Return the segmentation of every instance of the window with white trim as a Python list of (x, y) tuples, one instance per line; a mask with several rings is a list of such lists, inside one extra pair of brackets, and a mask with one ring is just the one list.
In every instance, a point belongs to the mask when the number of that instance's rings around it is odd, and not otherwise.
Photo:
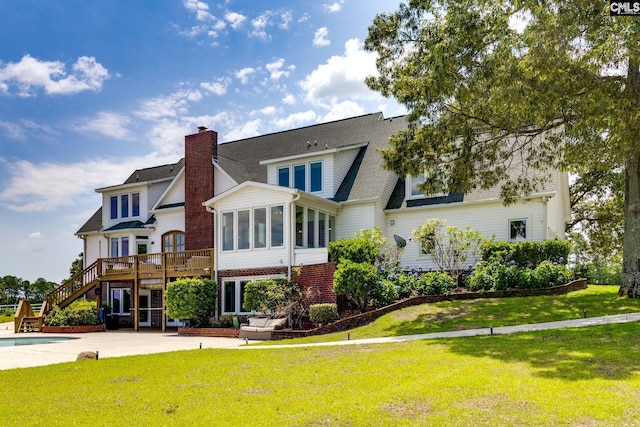
[(227, 212), (223, 212), (221, 216), (221, 222), (222, 250), (226, 251), (260, 249), (264, 249), (268, 247), (267, 243), (269, 242), (271, 247), (280, 247), (284, 246), (284, 205), (275, 205), (267, 207), (257, 207), (250, 210), (246, 209)]
[(296, 213), (295, 218), (296, 247), (301, 248), (327, 247), (327, 243), (335, 240), (335, 216), (327, 214), (328, 213), (305, 207), (301, 205), (296, 205), (295, 210)]
[(281, 167), (277, 168), (277, 185), (285, 187), (295, 188), (304, 191), (308, 191), (312, 193), (318, 193), (323, 191), (323, 161), (315, 161), (313, 162), (302, 163), (289, 166)]
[(112, 308), (112, 314), (121, 315), (130, 315), (130, 307), (131, 303), (130, 290), (127, 288), (112, 288), (110, 296), (110, 304)]
[(244, 307), (244, 297), (246, 285), (251, 282), (258, 280), (279, 279), (283, 278), (282, 274), (274, 276), (247, 277), (235, 278), (224, 278), (222, 281), (222, 312), (226, 313), (247, 314), (252, 312)]
[(140, 195), (139, 191), (134, 193), (127, 193), (118, 195), (110, 196), (109, 201), (110, 215), (110, 219), (114, 220), (119, 218), (140, 217)]
[(515, 242), (527, 240), (527, 219), (513, 219), (509, 221), (509, 242)]

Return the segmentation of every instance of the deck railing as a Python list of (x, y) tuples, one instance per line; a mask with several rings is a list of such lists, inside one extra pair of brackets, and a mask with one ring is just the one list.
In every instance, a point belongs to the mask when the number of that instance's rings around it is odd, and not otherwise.
[(97, 261), (101, 280), (133, 278), (136, 274), (138, 278), (176, 277), (182, 275), (209, 275), (213, 267), (213, 249), (205, 249), (176, 252), (168, 252), (109, 258), (102, 258)]

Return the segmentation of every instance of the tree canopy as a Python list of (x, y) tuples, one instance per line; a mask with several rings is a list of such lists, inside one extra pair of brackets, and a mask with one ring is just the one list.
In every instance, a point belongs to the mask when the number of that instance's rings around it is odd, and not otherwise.
[(365, 80), (371, 89), (395, 98), (409, 109), (409, 128), (391, 138), (389, 148), (382, 152), (386, 167), (401, 175), (427, 176), (419, 188), (425, 193), (468, 190), (500, 186), (502, 199), (507, 203), (540, 190), (555, 170), (576, 171), (588, 175), (622, 166), (625, 173), (623, 275), (621, 293), (640, 298), (639, 254), (640, 250), (640, 120), (640, 47), (638, 43), (640, 26), (635, 18), (610, 16), (607, 2), (572, 0), (561, 2), (525, 0), (504, 1), (492, 0), (409, 0), (392, 13), (378, 15), (370, 27), (364, 48), (378, 53), (377, 64), (378, 74)]

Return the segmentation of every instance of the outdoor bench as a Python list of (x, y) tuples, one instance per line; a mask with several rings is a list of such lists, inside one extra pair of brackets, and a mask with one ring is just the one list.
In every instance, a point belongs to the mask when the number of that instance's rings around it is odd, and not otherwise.
[(269, 340), (271, 337), (271, 332), (274, 330), (281, 329), (286, 325), (287, 319), (285, 318), (252, 317), (248, 319), (249, 323), (248, 324), (244, 324), (240, 327), (239, 336), (242, 340), (244, 338), (252, 340)]

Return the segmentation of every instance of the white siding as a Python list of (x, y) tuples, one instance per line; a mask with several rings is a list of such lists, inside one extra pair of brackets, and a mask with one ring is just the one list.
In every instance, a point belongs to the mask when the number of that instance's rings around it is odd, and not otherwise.
[[(141, 206), (147, 206), (147, 211), (151, 210), (168, 187), (171, 181), (164, 181), (166, 182), (155, 183), (148, 186), (147, 193), (147, 203), (143, 205), (141, 202)], [(184, 194), (182, 200), (184, 202)], [(163, 203), (168, 203), (167, 201)]]
[(352, 150), (348, 150), (337, 153), (335, 157), (335, 162), (333, 174), (333, 179), (335, 183), (336, 192), (351, 167), (360, 149), (354, 149)]
[(84, 269), (100, 258), (108, 256), (106, 252), (106, 240), (103, 236), (99, 235), (91, 235), (86, 237), (85, 236), (84, 253)]
[(510, 219), (527, 219), (527, 240), (537, 241), (546, 239), (545, 226), (545, 206), (541, 199), (519, 203), (505, 207), (501, 202), (451, 206), (445, 207), (441, 205), (436, 207), (411, 208), (400, 211), (389, 212), (387, 218), (387, 232), (386, 237), (394, 243), (394, 234), (403, 238), (408, 242), (401, 257), (401, 265), (416, 269), (420, 266), (426, 269), (435, 267), (428, 255), (421, 254), (418, 244), (412, 240), (412, 231), (422, 225), (430, 219), (434, 218), (447, 219), (447, 226), (456, 226), (462, 229), (468, 225), (473, 229), (480, 231), (484, 237), (489, 238), (493, 237), (498, 241), (508, 241), (508, 224)]
[(233, 180), (217, 169), (214, 169), (214, 197), (232, 188), (236, 185)]
[(556, 194), (550, 198), (547, 204), (547, 239), (554, 239), (556, 238), (564, 240), (566, 238), (565, 231), (565, 223), (570, 220), (569, 214), (568, 185), (566, 173), (560, 175), (558, 182)]
[(156, 213), (155, 231), (149, 236), (149, 253), (158, 253), (162, 251), (162, 235), (170, 231), (185, 231), (184, 208), (172, 208), (165, 211), (161, 210)]
[(336, 226), (337, 230), (336, 235), (336, 239), (351, 238), (357, 232), (363, 229), (369, 229), (375, 226), (375, 205), (372, 201), (371, 203), (356, 204), (344, 206), (336, 220)]
[(294, 254), (294, 258), (293, 265), (309, 265), (326, 263), (328, 260), (328, 253), (327, 248), (315, 248), (311, 249), (295, 249)]
[(334, 180), (334, 154), (320, 156), (311, 156), (268, 165), (267, 174), (267, 183), (274, 185), (278, 185), (278, 176), (277, 172), (279, 168), (286, 167), (290, 167), (290, 184), (293, 185), (293, 166), (306, 163), (307, 185), (308, 190), (309, 184), (308, 180), (310, 171), (309, 164), (322, 161), (322, 191), (311, 193), (319, 197), (325, 198), (329, 198), (333, 197), (340, 183)]
[(178, 179), (178, 180), (174, 182), (170, 189), (169, 188), (160, 204), (165, 205), (185, 202), (185, 185), (184, 174), (181, 174)]
[[(230, 197), (223, 199), (215, 205), (216, 215), (216, 227), (217, 265), (224, 270), (283, 266), (287, 266), (289, 262), (290, 219), (291, 215), (290, 208), (290, 195), (254, 187), (248, 187)], [(235, 212), (239, 210), (250, 209), (271, 206), (284, 205), (284, 247), (226, 251), (222, 251), (222, 242), (221, 215), (226, 212)], [(237, 222), (237, 214), (233, 216)]]

